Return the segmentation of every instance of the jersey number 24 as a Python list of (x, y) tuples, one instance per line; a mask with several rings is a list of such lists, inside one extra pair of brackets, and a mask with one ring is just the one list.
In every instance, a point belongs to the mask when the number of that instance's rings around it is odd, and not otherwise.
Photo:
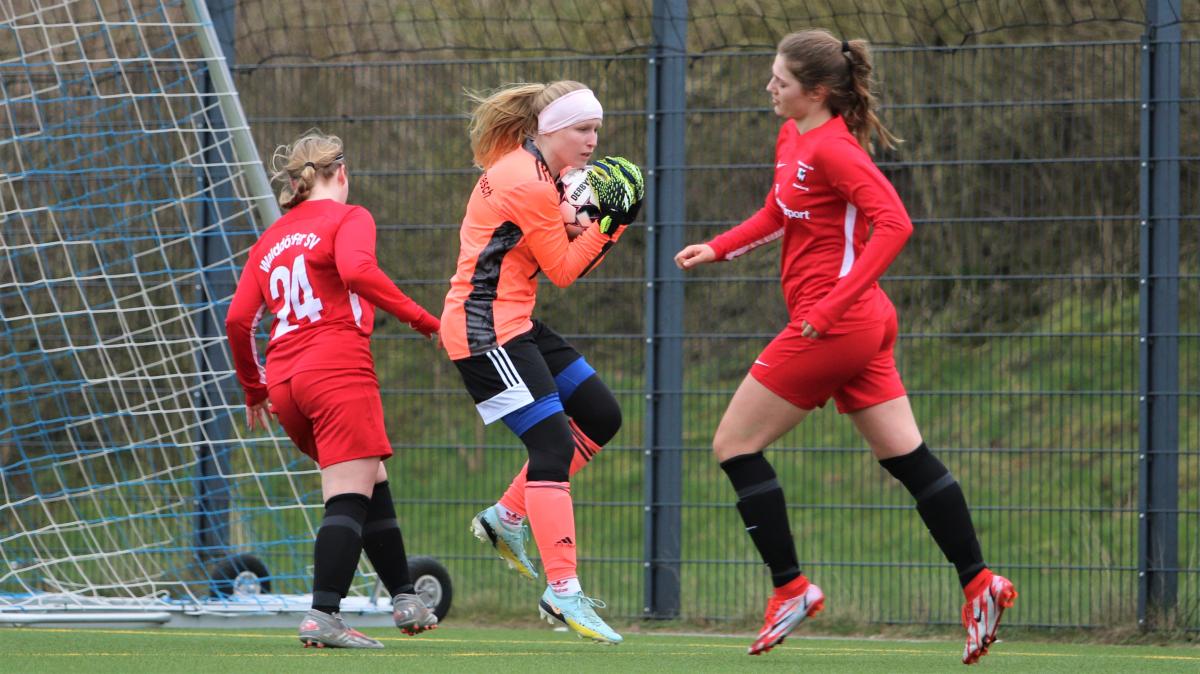
[(277, 313), (277, 324), (271, 339), (275, 339), (296, 329), (300, 326), (289, 322), (289, 317), (293, 317), (297, 320), (304, 318), (311, 322), (317, 322), (321, 317), (322, 302), (315, 295), (308, 278), (304, 256), (299, 254), (294, 260), (290, 270), (286, 265), (277, 266), (271, 271), (270, 286), (272, 300), (277, 300), (282, 296), (283, 302)]

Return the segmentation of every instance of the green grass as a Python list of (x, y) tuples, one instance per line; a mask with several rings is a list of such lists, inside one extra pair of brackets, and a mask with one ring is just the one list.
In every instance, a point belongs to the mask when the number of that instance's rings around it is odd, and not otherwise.
[[(601, 646), (546, 629), (503, 629), (448, 626), (420, 637), (406, 638), (384, 628), (363, 630), (386, 643), (383, 651), (304, 650), (289, 629), (119, 629), (3, 628), (0, 633), (5, 653), (0, 670), (19, 672), (159, 672), (268, 672), (327, 671), (335, 666), (359, 674), (404, 671), (439, 672), (515, 672), (560, 671), (583, 672), (737, 672), (741, 671), (916, 672), (960, 671), (961, 642), (946, 640), (905, 640), (794, 638), (764, 657), (751, 658), (744, 654), (749, 636), (679, 635), (626, 633), (627, 641), (618, 647)], [(1200, 666), (1200, 647), (1121, 646), (1016, 641), (998, 643), (981, 663), (989, 671), (1020, 672), (1159, 672), (1196, 671)]]

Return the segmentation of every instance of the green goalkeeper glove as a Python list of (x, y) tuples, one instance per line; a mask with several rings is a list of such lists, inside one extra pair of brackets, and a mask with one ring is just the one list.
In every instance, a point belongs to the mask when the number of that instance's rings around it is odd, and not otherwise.
[(645, 190), (643, 175), (637, 165), (622, 157), (607, 156), (591, 164), (587, 179), (600, 210), (598, 224), (600, 232), (612, 237), (623, 227), (634, 221), (640, 209)]

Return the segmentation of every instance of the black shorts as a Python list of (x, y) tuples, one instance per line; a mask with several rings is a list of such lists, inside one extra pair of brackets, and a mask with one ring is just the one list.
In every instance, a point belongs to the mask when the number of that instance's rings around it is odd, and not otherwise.
[(562, 401), (568, 399), (578, 386), (596, 372), (573, 346), (551, 329), (535, 319), (532, 329), (487, 352), (453, 361), (485, 424), (501, 419), (519, 436), (539, 421), (557, 412), (563, 411)]

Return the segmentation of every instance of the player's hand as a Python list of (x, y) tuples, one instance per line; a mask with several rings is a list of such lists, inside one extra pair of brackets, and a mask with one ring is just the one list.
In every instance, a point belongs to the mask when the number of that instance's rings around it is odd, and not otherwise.
[(637, 165), (622, 157), (607, 156), (591, 164), (587, 178), (600, 209), (600, 216), (595, 223), (602, 234), (613, 236), (622, 228), (635, 220), (640, 210), (645, 191), (644, 180), (641, 170)]
[(434, 332), (429, 335), (429, 339), (434, 343), (435, 349), (439, 350), (443, 350), (444, 346), (440, 336), (440, 332)]
[(692, 244), (679, 251), (674, 257), (675, 263), (679, 269), (686, 270), (701, 264), (714, 262), (716, 259), (716, 252), (707, 244)]
[(270, 427), (271, 411), (270, 399), (266, 399), (261, 402), (254, 405), (247, 405), (247, 425), (249, 430), (253, 431), (260, 428), (268, 431)]
[(820, 333), (806, 321), (802, 320), (801, 326), (802, 330), (802, 336), (806, 338), (819, 339)]

